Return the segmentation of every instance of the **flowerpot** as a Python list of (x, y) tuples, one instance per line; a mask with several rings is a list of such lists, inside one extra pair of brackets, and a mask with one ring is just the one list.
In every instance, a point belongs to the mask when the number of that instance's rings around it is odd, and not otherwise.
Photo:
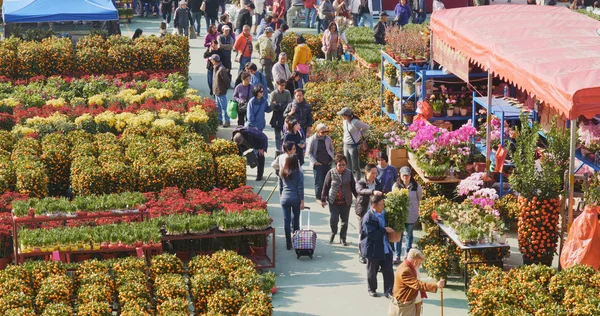
[(461, 108), (457, 107), (455, 107), (453, 108), (454, 114), (454, 115), (458, 116), (460, 114)]
[(208, 136), (208, 141), (209, 143), (216, 139), (216, 135), (214, 134)]
[(386, 79), (388, 84), (388, 85), (392, 87), (396, 87), (398, 83), (398, 82), (397, 78), (388, 78)]
[(474, 168), (475, 172), (485, 172), (486, 170), (486, 163), (484, 162), (476, 162), (472, 165), (474, 165)]
[(442, 112), (441, 111), (439, 112), (433, 111), (433, 117), (440, 117), (442, 116)]
[(423, 232), (427, 232), (429, 228), (429, 226), (428, 222), (422, 221), (421, 223), (421, 227)]
[(447, 109), (446, 112), (446, 113), (448, 117), (452, 117), (454, 114), (454, 110), (452, 107), (451, 109)]
[(0, 258), (0, 270), (4, 270), (11, 261), (11, 258), (9, 257), (5, 258)]
[(466, 169), (469, 173), (473, 173), (474, 171), (474, 165), (472, 163), (468, 163), (470, 164), (467, 164)]
[(182, 262), (189, 262), (190, 260), (190, 252), (188, 251), (178, 251), (177, 250), (176, 255)]
[(466, 116), (468, 113), (468, 108), (460, 108), (460, 115), (462, 116)]
[(84, 217), (88, 215), (88, 213), (86, 212), (81, 211), (77, 211), (76, 214), (77, 216)]
[(503, 245), (504, 244), (506, 243), (506, 235), (502, 235), (497, 237), (497, 241), (498, 243)]
[(112, 253), (102, 253), (101, 255), (103, 260), (117, 259), (116, 258), (116, 254)]
[(73, 260), (76, 262), (82, 262), (88, 260), (90, 260), (92, 258), (92, 254), (76, 254), (78, 255), (73, 255)]
[(389, 104), (391, 103), (386, 103), (385, 105), (385, 109), (387, 113), (393, 114), (394, 112), (394, 105), (393, 103)]
[(410, 114), (404, 114), (402, 117), (403, 121), (405, 124), (409, 124), (409, 125), (413, 123), (413, 121), (414, 115)]
[(89, 251), (93, 249), (92, 248), (91, 244), (85, 244), (84, 243), (83, 248), (85, 251)]
[(252, 255), (265, 255), (266, 253), (266, 246), (262, 247), (251, 247), (251, 251)]
[(467, 178), (470, 174), (470, 172), (466, 170), (461, 170), (463, 171), (455, 171), (455, 176), (459, 179), (463, 179)]

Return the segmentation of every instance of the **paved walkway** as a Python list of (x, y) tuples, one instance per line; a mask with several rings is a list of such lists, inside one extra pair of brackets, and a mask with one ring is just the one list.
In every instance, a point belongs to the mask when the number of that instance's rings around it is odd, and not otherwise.
[[(355, 217), (351, 214), (348, 238), (350, 244), (347, 248), (339, 244), (329, 244), (329, 211), (315, 202), (312, 169), (305, 165), (305, 205), (312, 207), (310, 228), (317, 232), (318, 238), (314, 260), (305, 257), (297, 260), (294, 252), (286, 250), (283, 229), (283, 217), (279, 203), (278, 191), (273, 195), (268, 205), (277, 233), (277, 266), (274, 270), (278, 275), (277, 283), (278, 293), (272, 297), (276, 316), (311, 315), (386, 315), (390, 301), (382, 297), (372, 298), (367, 295), (366, 276), (366, 267), (357, 261), (357, 233)], [(201, 95), (208, 96), (206, 77), (206, 61), (201, 57), (205, 50), (203, 36), (191, 42), (190, 86), (198, 90)], [(448, 287), (444, 291), (444, 311), (446, 315), (459, 316), (468, 314), (462, 279), (458, 277), (449, 279)], [(132, 24), (126, 24), (122, 27), (123, 35), (131, 36), (136, 28), (141, 28), (146, 35), (158, 32), (159, 18), (136, 18)], [(423, 315), (437, 315), (440, 311), (440, 293), (430, 295), (425, 301)], [(274, 157), (274, 131), (268, 126), (265, 132), (270, 140), (266, 163), (265, 178), (273, 170), (269, 167)], [(266, 199), (276, 183), (274, 173), (260, 194)], [(248, 169), (248, 184), (258, 190), (262, 184), (255, 181), (256, 169)], [(217, 137), (230, 138), (233, 128), (220, 128)], [(383, 280), (379, 274), (379, 293), (382, 294)], [(307, 29), (291, 29), (295, 32), (315, 32)], [(432, 281), (426, 274), (421, 271), (421, 279)], [(515, 238), (511, 238), (514, 253), (515, 249)], [(415, 231), (417, 237), (421, 235), (421, 231)], [(303, 215), (304, 224), (308, 216)], [(238, 76), (234, 70), (233, 78)]]

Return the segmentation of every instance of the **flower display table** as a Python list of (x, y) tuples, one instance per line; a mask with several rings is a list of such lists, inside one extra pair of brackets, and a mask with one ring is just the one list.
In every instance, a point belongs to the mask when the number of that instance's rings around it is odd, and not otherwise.
[[(26, 257), (44, 256), (49, 259), (53, 252), (43, 251), (37, 251), (24, 253), (19, 251), (18, 232), (19, 226), (28, 224), (35, 225), (46, 222), (57, 222), (71, 220), (91, 220), (105, 218), (134, 217), (139, 217), (140, 222), (149, 219), (149, 213), (145, 211), (133, 210), (125, 212), (111, 212), (113, 213), (104, 212), (88, 213), (84, 215), (41, 217), (19, 217), (13, 216), (13, 240), (15, 264), (22, 264)], [(77, 254), (107, 253), (118, 252), (136, 252), (136, 247), (121, 247), (117, 248), (97, 249), (85, 249), (63, 252), (65, 261), (70, 262), (70, 254)], [(148, 250), (152, 251), (156, 250), (160, 253), (162, 250), (162, 245), (158, 244), (158, 248), (154, 245), (143, 245), (142, 248), (145, 252)], [(146, 253), (146, 257), (149, 257), (150, 253)]]
[(253, 253), (247, 256), (255, 263), (257, 269), (266, 269), (275, 267), (276, 252), (275, 249), (275, 228), (271, 227), (267, 229), (259, 231), (250, 231), (248, 230), (234, 233), (215, 231), (205, 234), (193, 234), (177, 235), (163, 236), (162, 241), (165, 242), (187, 240), (208, 239), (224, 237), (231, 237), (254, 236), (260, 235), (264, 236), (264, 245), (267, 245), (267, 237), (271, 234), (271, 257), (266, 249), (258, 248), (251, 249)]
[(503, 268), (503, 262), (501, 258), (486, 259), (482, 261), (472, 261), (471, 251), (476, 250), (481, 250), (499, 248), (511, 248), (507, 243), (503, 244), (495, 243), (479, 243), (476, 245), (466, 245), (461, 242), (460, 239), (453, 229), (438, 222), (437, 224), (440, 228), (439, 233), (439, 237), (447, 240), (449, 239), (456, 244), (456, 246), (464, 252), (465, 260), (464, 276), (464, 280), (465, 292), (468, 288), (468, 267), (469, 265), (485, 263), (493, 264), (497, 265), (501, 268)]
[(414, 155), (413, 155), (409, 153), (409, 159), (408, 161), (410, 165), (421, 178), (425, 183), (451, 184), (460, 182), (462, 180), (452, 175), (450, 175), (445, 178), (441, 180), (431, 180), (425, 177), (425, 173), (423, 171), (418, 165)]

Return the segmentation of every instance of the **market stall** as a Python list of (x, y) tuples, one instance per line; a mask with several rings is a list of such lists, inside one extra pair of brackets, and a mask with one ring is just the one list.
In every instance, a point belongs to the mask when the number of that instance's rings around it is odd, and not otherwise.
[[(496, 76), (529, 93), (567, 119), (570, 127), (569, 200), (569, 221), (573, 221), (573, 184), (575, 159), (577, 119), (581, 116), (592, 118), (600, 112), (600, 62), (598, 34), (599, 22), (571, 11), (566, 8), (545, 6), (540, 7), (499, 5), (439, 11), (433, 14), (431, 19), (434, 47), (436, 42), (449, 48), (452, 52), (455, 58), (441, 62), (443, 66), (465, 80), (468, 80), (469, 63), (475, 64), (488, 71), (487, 111), (488, 133), (493, 109), (492, 76)], [(488, 167), (491, 147), (489, 137), (486, 142)], [(434, 50), (433, 59), (439, 61)]]

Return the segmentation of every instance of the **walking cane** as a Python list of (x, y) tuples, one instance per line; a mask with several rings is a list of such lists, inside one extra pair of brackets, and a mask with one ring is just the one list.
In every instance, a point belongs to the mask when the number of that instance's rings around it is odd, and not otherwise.
[(441, 316), (445, 315), (444, 314), (444, 310), (443, 312), (444, 306), (443, 301), (444, 303), (444, 298), (443, 294), (444, 288), (441, 288), (441, 294), (440, 292), (441, 298), (440, 304), (441, 310)]
[(270, 173), (264, 181), (259, 190), (257, 194), (258, 195), (259, 195), (267, 182), (273, 173)]

